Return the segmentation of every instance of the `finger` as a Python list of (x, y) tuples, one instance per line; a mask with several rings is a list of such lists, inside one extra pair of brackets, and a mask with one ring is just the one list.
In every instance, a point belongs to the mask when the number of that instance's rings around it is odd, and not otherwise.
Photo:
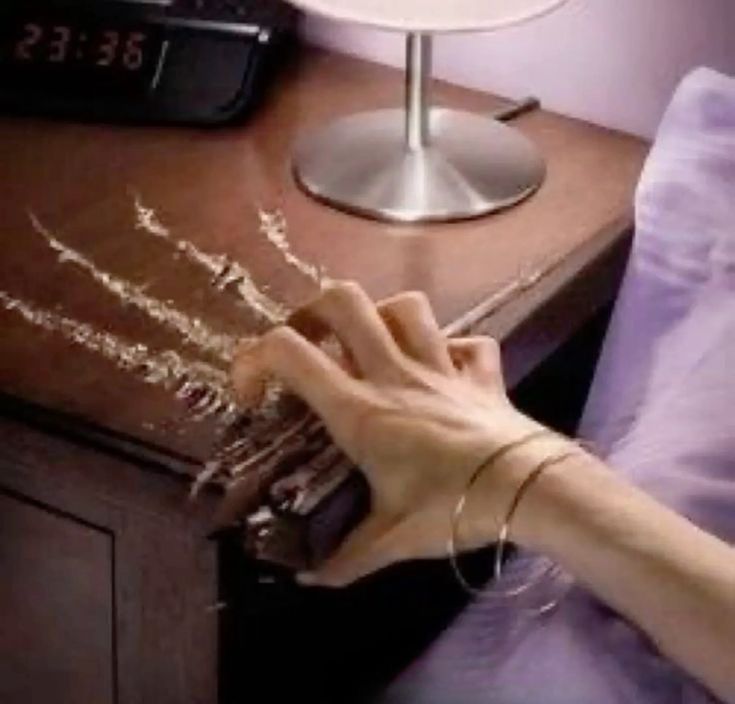
[(319, 348), (339, 365), (350, 376), (356, 378), (360, 377), (361, 373), (355, 362), (350, 352), (342, 346), (337, 337), (331, 333), (319, 343)]
[(334, 555), (313, 571), (297, 574), (297, 581), (305, 586), (344, 587), (367, 575), (386, 567), (399, 559), (394, 548), (394, 541), (385, 541), (385, 536), (389, 534), (392, 524), (378, 518), (370, 517), (354, 530)]
[(380, 314), (401, 350), (409, 357), (431, 368), (444, 373), (454, 372), (454, 366), (447, 349), (447, 341), (440, 329), (429, 301), (425, 294), (418, 292), (406, 292), (380, 302), (377, 307)]
[(362, 376), (376, 378), (391, 377), (400, 365), (401, 351), (377, 310), (375, 305), (359, 285), (353, 282), (332, 282), (322, 296), (292, 315), (287, 324), (312, 340), (324, 339), (329, 333), (333, 333), (345, 349), (346, 357), (354, 361)]
[(456, 338), (449, 340), (447, 348), (455, 368), (469, 376), (478, 383), (482, 385), (495, 387), (502, 382), (500, 351), (499, 345), (495, 339), (488, 336), (478, 336), (474, 337)]
[(236, 396), (245, 406), (253, 400), (253, 388), (261, 385), (264, 378), (275, 377), (310, 406), (329, 425), (335, 422), (356, 399), (358, 382), (325, 353), (294, 330), (285, 326), (280, 326), (263, 335), (257, 342), (236, 351), (232, 367), (232, 381)]

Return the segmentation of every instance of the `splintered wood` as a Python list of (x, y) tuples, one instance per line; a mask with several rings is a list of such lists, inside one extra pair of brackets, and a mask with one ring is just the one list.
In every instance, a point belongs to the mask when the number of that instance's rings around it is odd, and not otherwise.
[(65, 244), (57, 238), (43, 225), (35, 214), (31, 212), (29, 216), (33, 227), (58, 255), (58, 261), (63, 264), (72, 264), (88, 275), (100, 286), (117, 298), (122, 305), (135, 307), (157, 323), (177, 333), (187, 344), (210, 354), (221, 362), (229, 364), (237, 341), (233, 337), (214, 331), (200, 319), (189, 316), (170, 305), (145, 293), (142, 287), (131, 283), (97, 267), (93, 261), (80, 252)]
[[(261, 406), (246, 415), (238, 411), (228, 372), (238, 340), (174, 306), (172, 302), (158, 299), (143, 287), (103, 269), (90, 257), (61, 240), (32, 213), (28, 214), (34, 231), (57, 257), (59, 264), (75, 268), (124, 307), (135, 309), (159, 326), (176, 335), (194, 357), (170, 349), (156, 350), (141, 342), (128, 340), (56, 311), (46, 309), (12, 293), (0, 290), (0, 305), (31, 324), (101, 356), (143, 382), (165, 389), (185, 405), (187, 419), (214, 421), (218, 437), (210, 457), (192, 484), (192, 497), (207, 483), (222, 485), (238, 496), (245, 543), (257, 556), (293, 567), (307, 566), (313, 557), (301, 534), (308, 519), (342, 487), (353, 472), (353, 464), (332, 443), (320, 419), (301, 401), (286, 394), (274, 379), (267, 382)], [(267, 294), (244, 265), (222, 254), (207, 253), (189, 241), (177, 238), (137, 193), (132, 195), (136, 229), (165, 243), (174, 253), (205, 273), (213, 290), (226, 296), (237, 305), (254, 313), (267, 328), (284, 323), (293, 311)], [(287, 223), (282, 212), (258, 210), (258, 231), (294, 273), (306, 279), (319, 292), (329, 281), (323, 269), (296, 256), (289, 241)], [(461, 335), (542, 277), (553, 265), (524, 271), (480, 307), (443, 330), (448, 336)]]
[[(248, 415), (238, 412), (229, 378), (229, 369), (238, 340), (148, 292), (146, 288), (100, 267), (90, 256), (66, 243), (32, 212), (28, 213), (32, 228), (55, 255), (60, 265), (74, 268), (125, 308), (135, 309), (157, 325), (175, 334), (194, 356), (188, 356), (172, 349), (154, 349), (139, 341), (130, 340), (55, 310), (47, 309), (11, 292), (0, 290), (0, 307), (17, 315), (30, 324), (100, 356), (142, 382), (162, 388), (184, 403), (189, 420), (214, 420), (219, 433), (215, 449), (192, 486), (192, 496), (210, 481), (239, 491), (245, 483), (250, 489), (245, 506), (246, 543), (267, 551), (274, 535), (283, 535), (283, 528), (269, 507), (277, 503), (281, 510), (300, 516), (306, 506), (316, 506), (315, 496), (325, 496), (325, 488), (335, 485), (335, 466), (346, 474), (349, 463), (331, 443), (319, 419), (301, 402), (283, 394), (283, 388), (273, 379), (267, 383), (262, 404)], [(205, 273), (213, 289), (254, 313), (268, 327), (284, 323), (292, 311), (260, 288), (247, 267), (225, 255), (207, 253), (192, 243), (175, 237), (153, 209), (144, 204), (139, 194), (131, 195), (136, 229), (165, 243), (174, 253), (174, 258), (182, 258)], [(258, 210), (258, 231), (293, 271), (321, 290), (327, 280), (323, 269), (296, 256), (287, 237), (287, 222), (282, 212)], [(300, 484), (279, 483), (299, 469)], [(325, 485), (318, 483), (318, 475), (329, 479)]]
[(228, 387), (228, 379), (224, 372), (202, 362), (187, 360), (172, 349), (154, 353), (145, 344), (126, 341), (110, 333), (96, 329), (90, 324), (40, 308), (27, 301), (0, 290), (0, 303), (5, 309), (16, 313), (29, 323), (46, 331), (59, 334), (65, 339), (105, 358), (124, 371), (132, 373), (145, 383), (159, 386), (174, 393), (177, 398), (187, 401), (191, 412), (197, 417), (216, 415), (224, 421), (231, 422), (236, 415), (237, 410)]
[(309, 263), (305, 262), (293, 253), (287, 234), (288, 230), (286, 218), (281, 211), (270, 211), (259, 209), (260, 231), (266, 238), (282, 255), (287, 264), (292, 267), (315, 283), (321, 291), (328, 279), (323, 268)]
[(175, 238), (168, 229), (159, 220), (154, 210), (144, 206), (137, 194), (133, 197), (136, 214), (136, 228), (164, 241), (194, 264), (208, 272), (212, 286), (218, 291), (235, 291), (240, 304), (256, 313), (267, 323), (278, 324), (285, 322), (290, 312), (284, 305), (271, 299), (254, 281), (250, 272), (244, 266), (224, 255), (213, 255), (204, 252), (189, 241)]

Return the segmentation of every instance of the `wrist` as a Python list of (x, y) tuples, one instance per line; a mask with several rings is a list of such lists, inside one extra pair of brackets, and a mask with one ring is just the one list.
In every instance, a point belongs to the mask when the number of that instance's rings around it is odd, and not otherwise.
[(525, 421), (516, 425), (513, 432), (500, 447), (508, 448), (496, 459), (492, 460), (493, 450), (488, 452), (484, 463), (475, 465), (481, 470), (475, 478), (471, 478), (466, 495), (463, 523), (460, 527), (459, 537), (463, 545), (476, 547), (496, 541), (505, 523), (509, 521), (510, 539), (527, 548), (538, 549), (545, 527), (545, 515), (549, 513), (546, 501), (553, 500), (553, 496), (541, 496), (541, 506), (534, 500), (535, 509), (528, 511), (528, 504), (536, 484), (541, 482), (544, 474), (559, 470), (558, 466), (578, 461), (578, 457), (585, 454), (575, 443), (525, 416)]
[[(612, 489), (611, 483), (617, 481), (609, 469), (593, 456), (576, 446), (576, 450), (562, 461), (549, 466), (529, 488), (519, 505), (510, 530), (511, 540), (521, 546), (558, 560), (568, 538), (569, 527), (586, 511), (590, 491), (597, 495), (604, 494)], [(561, 443), (552, 452), (564, 452)], [(533, 461), (546, 461), (536, 456)], [(529, 452), (525, 460), (531, 460)]]
[(507, 510), (527, 474), (524, 463), (517, 461), (525, 447), (537, 444), (548, 445), (548, 440), (556, 437), (552, 431), (508, 404), (507, 412), (493, 414), (492, 422), (485, 425), (470, 444), (465, 445), (459, 466), (463, 468), (460, 472), (457, 498), (462, 498), (461, 516), (457, 517), (455, 525), (457, 546), (464, 550), (478, 548), (495, 541)]

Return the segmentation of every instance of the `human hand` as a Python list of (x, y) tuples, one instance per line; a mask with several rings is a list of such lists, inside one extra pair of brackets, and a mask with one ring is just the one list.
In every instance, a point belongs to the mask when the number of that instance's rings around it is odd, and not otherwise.
[[(365, 474), (371, 490), (370, 514), (316, 572), (299, 576), (302, 583), (341, 586), (400, 560), (445, 556), (451, 513), (473, 470), (494, 450), (541, 427), (514, 409), (507, 397), (501, 373), (498, 344), (489, 337), (447, 339), (440, 330), (427, 298), (421, 293), (404, 293), (375, 305), (357, 284), (336, 281), (316, 300), (294, 314), (286, 326), (277, 327), (259, 339), (240, 348), (233, 363), (233, 384), (243, 405), (256, 404), (266, 378), (275, 376), (303, 400), (322, 418), (334, 440)], [(510, 469), (489, 473), (492, 486), (483, 510), (497, 525), (519, 480)], [(332, 333), (340, 344), (331, 354), (317, 344)], [(480, 538), (469, 535), (467, 547), (479, 547)]]

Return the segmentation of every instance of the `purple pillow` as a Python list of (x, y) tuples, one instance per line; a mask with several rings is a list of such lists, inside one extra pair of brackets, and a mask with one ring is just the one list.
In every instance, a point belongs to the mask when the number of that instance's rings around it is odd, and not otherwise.
[[(644, 489), (706, 529), (735, 543), (735, 80), (701, 68), (683, 80), (665, 116), (636, 193), (636, 241), (581, 426), (581, 435), (592, 441), (610, 464)], [(395, 683), (385, 701), (415, 704), (593, 704), (702, 704), (716, 700), (697, 683), (662, 657), (641, 633), (583, 589), (573, 584), (557, 608), (543, 617), (527, 618), (511, 601), (475, 600)], [(558, 585), (550, 582), (547, 589), (551, 595)]]
[(582, 422), (581, 435), (594, 442), (610, 463), (652, 494), (708, 530), (735, 544), (735, 261), (735, 80), (701, 68), (684, 81), (667, 113), (639, 185), (636, 202), (636, 238), (633, 253)]

